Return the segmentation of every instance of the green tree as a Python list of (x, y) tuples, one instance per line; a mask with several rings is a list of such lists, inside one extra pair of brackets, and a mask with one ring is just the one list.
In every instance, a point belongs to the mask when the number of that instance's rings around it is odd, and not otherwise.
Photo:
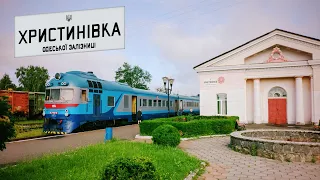
[(0, 90), (6, 90), (10, 88), (15, 89), (16, 89), (16, 85), (13, 83), (12, 82), (8, 74), (3, 74), (5, 75), (1, 78), (3, 79), (0, 79)]
[(116, 72), (115, 80), (122, 83), (126, 83), (130, 86), (134, 88), (149, 90), (149, 88), (146, 83), (150, 83), (152, 78), (151, 74), (147, 71), (145, 71), (138, 66), (133, 66), (133, 67), (129, 64), (125, 62)]
[(37, 92), (44, 92), (45, 90), (45, 84), (49, 78), (48, 70), (43, 67), (29, 65), (27, 68), (23, 67), (17, 68), (15, 73), (21, 86), (22, 86), (24, 90), (28, 91)]
[(15, 137), (16, 134), (13, 121), (10, 121), (9, 116), (10, 118), (11, 114), (9, 110), (10, 108), (10, 106), (8, 102), (8, 97), (4, 96), (0, 97), (0, 150), (2, 151), (7, 148), (5, 142), (8, 142), (10, 139), (11, 138)]

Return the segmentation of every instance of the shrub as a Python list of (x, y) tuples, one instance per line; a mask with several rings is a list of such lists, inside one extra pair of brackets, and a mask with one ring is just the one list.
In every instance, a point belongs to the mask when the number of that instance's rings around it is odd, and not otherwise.
[(115, 179), (120, 180), (142, 180), (159, 179), (159, 176), (156, 171), (155, 167), (151, 161), (150, 159), (140, 157), (130, 158), (119, 157), (109, 163), (106, 167), (104, 173), (103, 179), (106, 180), (111, 180)]
[(151, 120), (147, 120), (143, 121), (140, 125), (140, 135), (152, 135), (153, 131), (158, 127), (162, 125), (167, 124), (171, 125), (175, 127), (180, 131), (183, 132), (182, 137), (190, 137), (206, 135), (221, 134), (229, 134), (235, 130), (236, 119), (240, 118), (236, 116), (197, 116), (187, 117), (187, 121), (183, 121), (183, 117), (179, 116), (174, 118), (162, 118)]
[(175, 147), (179, 145), (181, 140), (181, 137), (179, 132), (178, 129), (171, 125), (167, 124), (157, 127), (152, 133), (152, 140), (154, 144), (157, 144), (167, 146)]
[(6, 98), (4, 97), (0, 97), (0, 149), (1, 151), (5, 149), (6, 149), (5, 141), (6, 142), (10, 140), (10, 138), (15, 137), (15, 132), (14, 123), (9, 119), (10, 114), (9, 110), (10, 106), (8, 103)]

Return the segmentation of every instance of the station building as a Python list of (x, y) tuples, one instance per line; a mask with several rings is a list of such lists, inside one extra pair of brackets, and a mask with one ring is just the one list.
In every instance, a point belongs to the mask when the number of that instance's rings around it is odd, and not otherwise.
[(320, 121), (320, 40), (302, 35), (278, 29), (274, 30), (233, 49), (194, 67), (195, 70), (198, 74), (200, 82), (200, 111), (201, 115), (218, 115), (239, 116), (239, 122), (261, 124), (259, 123), (280, 124), (308, 124)]

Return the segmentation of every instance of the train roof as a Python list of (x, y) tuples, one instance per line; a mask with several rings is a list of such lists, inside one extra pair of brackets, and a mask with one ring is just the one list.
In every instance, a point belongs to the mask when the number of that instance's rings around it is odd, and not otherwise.
[[(130, 87), (128, 84), (124, 83), (119, 83), (121, 82), (103, 80), (99, 78), (91, 72), (75, 71), (69, 71), (64, 73), (60, 73), (60, 79), (53, 78), (47, 83), (50, 84), (50, 88), (53, 87), (61, 86), (61, 82), (65, 82), (69, 84), (67, 85), (73, 87), (87, 88), (91, 88), (88, 81), (92, 82), (101, 83), (101, 88), (106, 90), (113, 91), (122, 91), (132, 93), (140, 94), (144, 94), (160, 96), (167, 96), (167, 94), (165, 93), (148, 90), (139, 89)], [(193, 96), (177, 95), (173, 94), (169, 96), (171, 97), (182, 98), (192, 100), (199, 100), (199, 96)]]

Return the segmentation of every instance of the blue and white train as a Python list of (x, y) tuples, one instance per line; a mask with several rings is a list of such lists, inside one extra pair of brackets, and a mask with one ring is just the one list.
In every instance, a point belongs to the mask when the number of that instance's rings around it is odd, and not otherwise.
[[(92, 72), (71, 71), (64, 73), (56, 73), (54, 78), (49, 81), (46, 85), (46, 93), (45, 106), (43, 111), (43, 115), (45, 119), (44, 127), (43, 131), (47, 133), (62, 134), (71, 133), (87, 124), (95, 125), (106, 124), (109, 122), (115, 122), (119, 120), (124, 120), (127, 122), (133, 122), (137, 121), (136, 113), (140, 108), (142, 111), (142, 120), (144, 120), (168, 116), (168, 98), (167, 94), (158, 92), (133, 88), (126, 84), (112, 81), (107, 81), (97, 78)], [(184, 114), (199, 114), (199, 96), (194, 96), (169, 95), (170, 116), (174, 116), (181, 112)]]

